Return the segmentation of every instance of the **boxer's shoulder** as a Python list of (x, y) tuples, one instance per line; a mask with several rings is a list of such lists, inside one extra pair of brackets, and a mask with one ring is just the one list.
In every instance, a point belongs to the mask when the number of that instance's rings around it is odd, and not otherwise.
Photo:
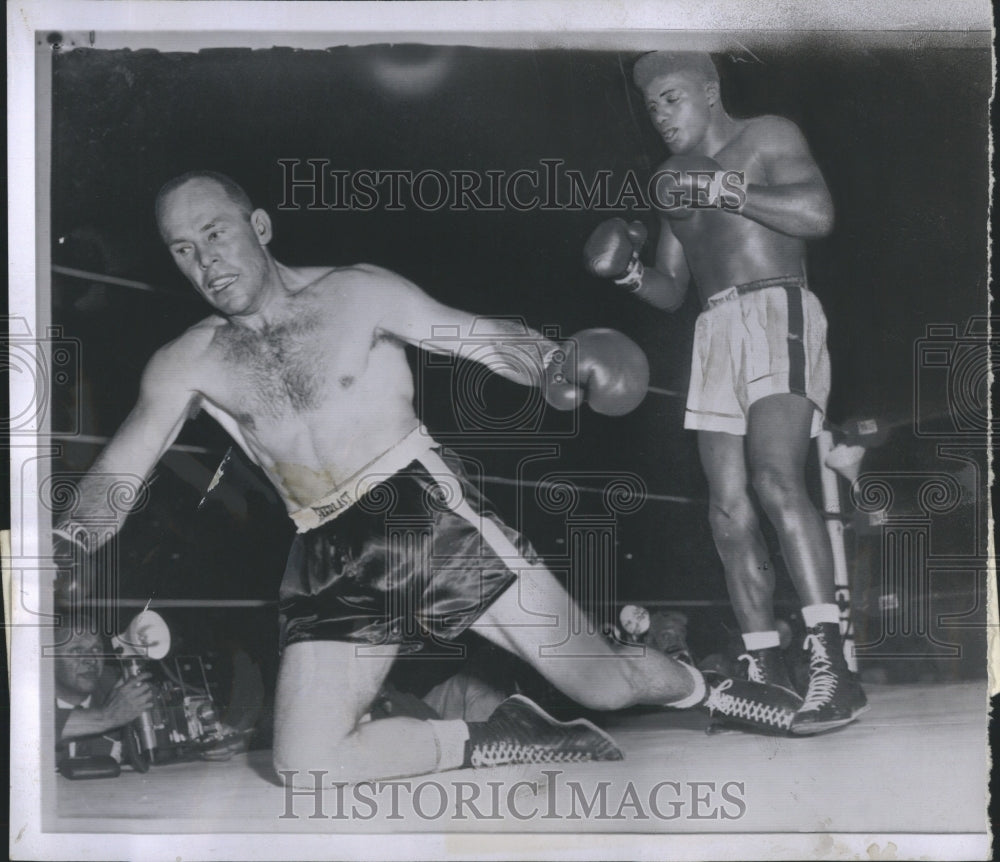
[(313, 280), (317, 284), (321, 283), (336, 284), (355, 280), (385, 277), (398, 277), (391, 270), (373, 263), (363, 262), (358, 262), (339, 266), (322, 268), (316, 267), (311, 270), (301, 269), (302, 273), (312, 272), (316, 274)]
[(308, 293), (318, 299), (341, 303), (353, 299), (361, 300), (367, 305), (371, 303), (373, 292), (378, 292), (383, 298), (388, 296), (393, 289), (401, 289), (410, 284), (403, 277), (383, 267), (368, 263), (358, 263), (329, 270), (309, 286)]
[(197, 356), (209, 348), (217, 331), (230, 325), (224, 317), (212, 315), (196, 323), (189, 327), (177, 337), (160, 347), (155, 355), (167, 359), (180, 359), (186, 356)]
[(757, 149), (763, 150), (782, 149), (789, 145), (794, 145), (802, 140), (802, 133), (796, 123), (787, 118), (776, 115), (763, 115), (740, 121), (743, 125), (738, 137), (745, 143), (753, 145)]
[(177, 337), (159, 348), (147, 364), (147, 373), (162, 377), (174, 377), (178, 379), (185, 379), (207, 365), (206, 360), (212, 356), (211, 350), (216, 333), (229, 325), (223, 317), (213, 315), (202, 320), (190, 327)]

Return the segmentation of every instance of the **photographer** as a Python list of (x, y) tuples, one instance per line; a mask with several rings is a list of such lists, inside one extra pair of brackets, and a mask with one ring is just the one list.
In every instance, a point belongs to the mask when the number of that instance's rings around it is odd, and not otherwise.
[(65, 759), (107, 755), (121, 761), (121, 728), (153, 706), (153, 693), (148, 674), (124, 682), (105, 662), (106, 648), (100, 635), (87, 631), (80, 632), (64, 625), (56, 629), (55, 643), (56, 735), (57, 766), (61, 766)]

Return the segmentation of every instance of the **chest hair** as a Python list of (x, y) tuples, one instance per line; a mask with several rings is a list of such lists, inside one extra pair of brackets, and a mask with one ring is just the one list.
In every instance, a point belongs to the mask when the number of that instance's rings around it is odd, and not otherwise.
[(232, 326), (221, 328), (215, 337), (224, 360), (236, 379), (240, 412), (246, 418), (259, 415), (277, 418), (290, 412), (303, 412), (316, 407), (324, 381), (324, 353), (317, 338), (320, 327), (315, 318), (305, 318), (270, 326), (259, 332)]

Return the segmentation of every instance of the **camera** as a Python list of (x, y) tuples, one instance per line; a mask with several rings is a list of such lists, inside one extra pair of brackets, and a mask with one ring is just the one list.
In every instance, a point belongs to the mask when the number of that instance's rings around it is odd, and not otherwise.
[(154, 661), (134, 656), (125, 656), (121, 661), (124, 678), (130, 679), (147, 670), (154, 675), (154, 706), (123, 729), (123, 758), (138, 772), (147, 772), (152, 764), (203, 756), (212, 759), (225, 759), (241, 747), (246, 734), (229, 729), (219, 717), (203, 659), (198, 656), (182, 656), (169, 661)]
[(1000, 318), (974, 317), (967, 321), (964, 331), (960, 335), (956, 324), (935, 324), (927, 326), (925, 337), (918, 339), (915, 345), (914, 394), (914, 433), (919, 437), (984, 437), (991, 430), (988, 413), (990, 368), (995, 375), (1000, 368), (1000, 359), (997, 354), (998, 341), (997, 328)]

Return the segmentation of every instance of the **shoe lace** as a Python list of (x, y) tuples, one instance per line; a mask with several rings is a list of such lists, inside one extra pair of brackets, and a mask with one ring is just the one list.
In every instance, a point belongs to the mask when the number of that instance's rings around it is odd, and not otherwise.
[(824, 640), (817, 635), (811, 634), (806, 637), (805, 645), (810, 651), (810, 679), (805, 697), (799, 711), (817, 710), (826, 705), (834, 696), (837, 686), (837, 677), (834, 671)]
[(756, 700), (726, 693), (733, 684), (733, 680), (727, 679), (711, 689), (705, 705), (713, 715), (716, 711), (727, 717), (740, 718), (761, 725), (768, 725), (786, 729), (790, 727), (795, 713), (782, 707), (766, 704)]
[(515, 763), (559, 763), (588, 761), (592, 759), (591, 752), (578, 750), (561, 750), (548, 746), (536, 744), (527, 744), (502, 741), (477, 745), (473, 750), (471, 757), (471, 765), (476, 768), (499, 766)]
[(760, 683), (766, 683), (765, 676), (761, 664), (756, 657), (749, 653), (744, 653), (738, 657), (738, 661), (747, 661), (747, 676), (750, 681)]

